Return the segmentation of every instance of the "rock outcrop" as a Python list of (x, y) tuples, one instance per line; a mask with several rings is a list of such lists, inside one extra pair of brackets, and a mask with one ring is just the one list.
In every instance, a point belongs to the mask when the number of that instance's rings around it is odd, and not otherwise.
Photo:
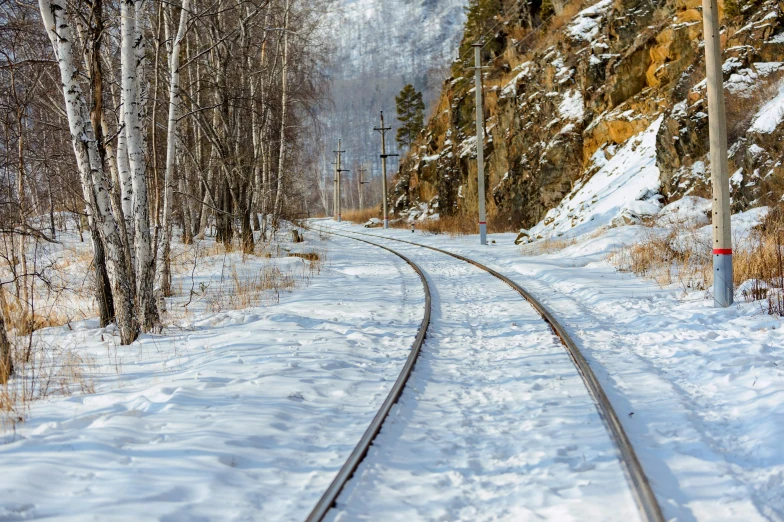
[[(585, 184), (618, 149), (656, 123), (655, 162), (660, 176), (657, 190), (644, 196), (663, 204), (687, 194), (706, 195), (709, 188), (707, 105), (705, 89), (700, 0), (601, 0), (597, 3), (573, 1), (542, 25), (531, 28), (526, 17), (506, 23), (485, 50), (484, 61), (490, 65), (484, 76), (485, 109), (487, 138), (485, 143), (487, 202), (490, 217), (508, 223), (511, 228), (532, 228), (569, 195)], [(772, 0), (745, 3), (739, 13), (723, 18), (724, 73), (726, 86), (734, 206), (739, 210), (776, 200), (782, 193), (783, 114), (758, 121), (764, 105), (774, 103), (770, 110), (784, 111), (784, 99), (776, 105), (784, 70), (784, 20), (781, 5)], [(474, 95), (469, 56), (462, 62), (456, 62), (426, 130), (401, 164), (393, 192), (393, 209), (418, 218), (433, 215), (476, 211), (476, 140), (474, 136)]]

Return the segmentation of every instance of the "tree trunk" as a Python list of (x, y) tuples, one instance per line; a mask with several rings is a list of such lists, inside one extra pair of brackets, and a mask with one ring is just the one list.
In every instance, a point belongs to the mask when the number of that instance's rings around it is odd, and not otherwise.
[(286, 0), (285, 7), (283, 34), (283, 43), (282, 85), (281, 104), (280, 148), (279, 157), (277, 187), (274, 211), (275, 220), (279, 217), (281, 211), (283, 186), (283, 178), (285, 169), (286, 149), (286, 134), (288, 94), (288, 72), (289, 62), (288, 49), (289, 45), (288, 38), (288, 28), (290, 5), (289, 0)]
[(183, 0), (178, 30), (172, 46), (169, 62), (169, 66), (171, 78), (169, 93), (169, 111), (167, 135), (167, 145), (166, 164), (164, 178), (164, 197), (163, 206), (161, 258), (158, 263), (160, 274), (160, 285), (162, 293), (166, 297), (171, 296), (170, 254), (171, 248), (172, 226), (171, 220), (175, 181), (174, 172), (176, 153), (177, 127), (180, 99), (180, 60), (181, 44), (185, 36), (188, 19), (190, 4), (189, 0)]
[(151, 241), (148, 194), (146, 176), (146, 164), (142, 124), (143, 98), (140, 92), (141, 79), (138, 75), (144, 68), (136, 61), (140, 59), (139, 48), (143, 46), (143, 39), (138, 29), (137, 12), (133, 0), (121, 0), (121, 63), (122, 73), (121, 82), (124, 99), (124, 117), (134, 201), (133, 210), (135, 237), (137, 317), (142, 329), (146, 331), (152, 329), (159, 321), (156, 303), (153, 295), (154, 263)]
[[(11, 376), (14, 374), (14, 367), (12, 358), (11, 347), (7, 334), (2, 310), (0, 310), (0, 384), (6, 384)], [(4, 300), (0, 294), (0, 304), (4, 303)], [(0, 293), (5, 291), (0, 287)]]
[[(94, 0), (91, 13), (94, 23), (89, 33), (87, 47), (88, 65), (92, 89), (92, 107), (90, 111), (90, 118), (95, 138), (95, 142), (102, 166), (107, 155), (104, 145), (103, 104), (103, 86), (101, 60), (101, 42), (103, 33), (102, 10), (102, 0)], [(91, 238), (94, 248), (93, 266), (95, 273), (95, 284), (96, 300), (99, 306), (100, 322), (101, 327), (105, 327), (115, 320), (114, 306), (111, 291), (111, 287), (106, 269), (104, 244), (93, 221), (90, 225)], [(90, 191), (87, 201), (90, 206), (94, 208), (94, 193)], [(115, 215), (121, 215), (121, 208), (117, 208), (118, 202), (112, 198)], [(91, 211), (88, 217), (88, 222), (94, 219)], [(115, 190), (110, 190), (110, 195), (116, 194)], [(122, 226), (120, 228), (122, 237)]]
[(108, 274), (111, 281), (114, 303), (117, 309), (116, 318), (122, 344), (129, 344), (137, 338), (138, 330), (133, 314), (133, 307), (130, 297), (130, 279), (127, 270), (122, 242), (117, 224), (111, 211), (108, 189), (83, 93), (79, 84), (72, 47), (73, 37), (64, 5), (53, 4), (51, 0), (38, 0), (41, 15), (59, 65), (71, 137), (83, 189), (88, 208), (88, 215), (92, 215), (89, 207), (93, 206), (95, 225), (98, 229), (104, 242)]
[(95, 275), (95, 296), (99, 307), (100, 321), (100, 326), (105, 327), (112, 323), (115, 319), (114, 305), (111, 292), (111, 286), (106, 267), (105, 252), (102, 240), (94, 223), (90, 227), (91, 237), (94, 250), (93, 264)]

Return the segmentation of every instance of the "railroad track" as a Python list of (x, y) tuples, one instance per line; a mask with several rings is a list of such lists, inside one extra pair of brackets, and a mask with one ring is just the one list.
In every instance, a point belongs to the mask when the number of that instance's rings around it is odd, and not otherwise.
[(379, 432), (394, 403), (398, 400), (412, 371), (421, 350), (430, 321), (431, 309), (430, 288), (421, 268), (404, 255), (388, 247), (355, 236), (359, 235), (403, 243), (437, 252), (470, 264), (490, 274), (513, 289), (538, 312), (563, 344), (590, 395), (599, 414), (618, 451), (620, 463), (628, 482), (641, 517), (646, 522), (664, 522), (664, 517), (645, 473), (616, 413), (589, 364), (563, 326), (546, 307), (521, 286), (502, 274), (473, 259), (443, 249), (404, 240), (360, 232), (340, 233), (329, 227), (316, 227), (321, 231), (363, 242), (388, 251), (400, 257), (416, 271), (424, 285), (426, 300), (425, 315), (410, 354), (404, 367), (380, 410), (345, 464), (307, 518), (306, 522), (320, 522), (334, 505), (340, 493), (366, 455), (373, 440)]

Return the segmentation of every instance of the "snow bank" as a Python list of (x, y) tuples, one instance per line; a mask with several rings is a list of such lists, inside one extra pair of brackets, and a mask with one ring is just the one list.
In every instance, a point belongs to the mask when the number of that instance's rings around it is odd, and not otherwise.
[[(333, 242), (328, 263), (307, 286), (283, 297), (278, 305), (212, 313), (185, 314), (180, 323), (161, 334), (143, 336), (130, 347), (117, 346), (111, 328), (98, 328), (96, 319), (41, 331), (47, 341), (75, 347), (85, 359), (94, 361), (95, 393), (33, 403), (28, 420), (0, 437), (0, 520), (53, 519), (60, 521), (109, 520), (303, 520), (363, 433), (401, 369), (423, 315), (423, 294), (418, 277), (403, 260), (381, 250), (347, 240)], [(314, 233), (308, 235), (306, 245), (317, 243)]]
[(784, 119), (784, 84), (782, 84), (778, 94), (772, 99), (763, 105), (754, 117), (749, 131), (764, 134), (769, 134), (775, 131), (777, 127)]
[(584, 114), (584, 102), (581, 93), (577, 90), (573, 90), (566, 94), (558, 109), (559, 113), (562, 118), (578, 121), (582, 121)]
[[(568, 232), (570, 236), (588, 232), (599, 227), (612, 224), (613, 220), (625, 214), (629, 216), (637, 210), (644, 215), (655, 213), (653, 207), (658, 205), (656, 194), (660, 185), (658, 168), (656, 164), (656, 136), (664, 117), (660, 115), (645, 131), (629, 139), (611, 159), (605, 159), (605, 150), (599, 149), (592, 158), (593, 166), (587, 170), (599, 168), (585, 183), (579, 185), (555, 208), (550, 210), (542, 221), (530, 230), (531, 237), (561, 235)], [(645, 200), (645, 206), (634, 202), (639, 200)]]
[(574, 19), (569, 25), (566, 30), (567, 35), (571, 36), (576, 42), (585, 42), (589, 43), (597, 38), (599, 31), (599, 24), (602, 18), (612, 7), (613, 0), (603, 0), (590, 7), (579, 12)]

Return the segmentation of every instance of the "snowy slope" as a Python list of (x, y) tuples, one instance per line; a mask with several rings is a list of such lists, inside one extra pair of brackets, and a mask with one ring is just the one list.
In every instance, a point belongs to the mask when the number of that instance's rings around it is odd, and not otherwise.
[(660, 208), (656, 195), (660, 185), (659, 170), (656, 164), (656, 136), (663, 119), (661, 115), (650, 127), (638, 135), (631, 138), (617, 150), (599, 149), (592, 158), (592, 164), (587, 170), (594, 173), (584, 182), (579, 182), (575, 188), (559, 205), (548, 212), (543, 220), (529, 231), (531, 238), (567, 235), (573, 236), (589, 232), (599, 227), (609, 225), (626, 215), (630, 220), (638, 217), (657, 213)]

